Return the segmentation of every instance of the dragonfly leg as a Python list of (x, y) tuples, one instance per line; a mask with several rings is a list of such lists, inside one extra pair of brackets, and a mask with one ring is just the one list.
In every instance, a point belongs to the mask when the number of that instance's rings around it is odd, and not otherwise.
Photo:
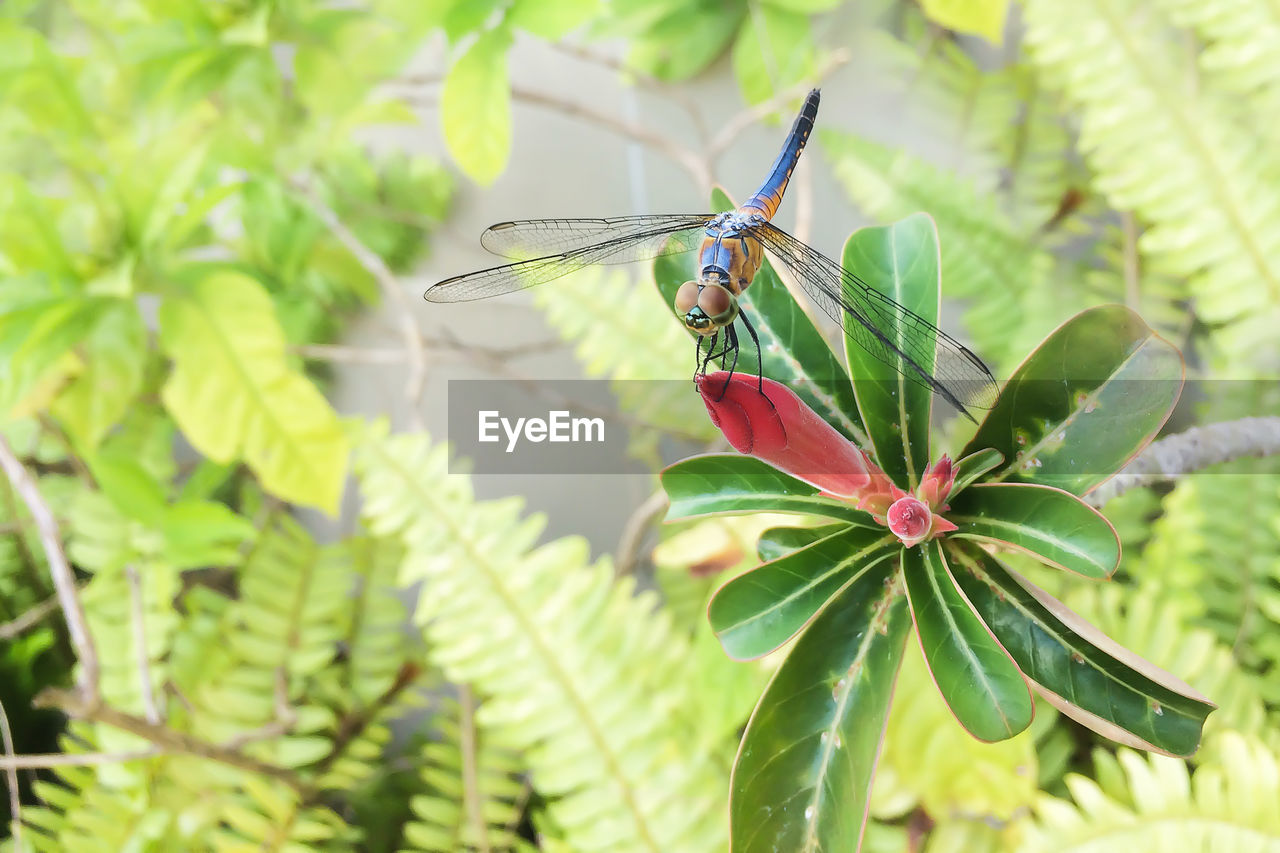
[(732, 359), (727, 368), (727, 375), (716, 401), (722, 400), (728, 389), (731, 378), (736, 368), (740, 348), (735, 327), (731, 324), (725, 328), (725, 345), (719, 355), (722, 359), (722, 367), (724, 367), (724, 360), (728, 359), (729, 354), (732, 353)]
[(759, 339), (757, 334), (750, 322), (746, 313), (740, 313), (739, 315), (742, 320), (747, 331), (751, 338), (756, 350), (757, 358), (757, 367), (758, 389), (763, 396), (763, 388), (762, 381), (763, 377), (762, 360), (762, 352)]
[[(716, 332), (709, 337), (707, 350), (705, 356), (701, 356), (701, 350), (699, 349), (699, 354), (701, 360), (695, 375), (705, 376), (707, 369), (713, 358), (716, 357), (714, 350), (720, 333)], [(701, 343), (701, 336), (699, 339), (699, 347)]]

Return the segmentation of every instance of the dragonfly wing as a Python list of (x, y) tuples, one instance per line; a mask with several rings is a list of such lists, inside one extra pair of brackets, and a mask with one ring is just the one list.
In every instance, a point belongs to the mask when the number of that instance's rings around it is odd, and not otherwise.
[[(862, 347), (876, 358), (897, 369), (907, 378), (930, 387), (962, 411), (967, 407), (990, 409), (998, 398), (998, 387), (990, 372), (976, 354), (923, 318), (876, 290), (840, 265), (770, 223), (752, 228), (753, 233), (778, 260), (792, 271), (797, 282), (818, 307), (838, 324)], [(936, 340), (936, 352), (930, 352), (929, 339)]]
[[(524, 260), (550, 256), (590, 247), (609, 241), (629, 239), (641, 235), (668, 234), (683, 230), (703, 227), (712, 218), (712, 214), (670, 214), (666, 215), (644, 215), (581, 219), (542, 219), (505, 222), (492, 225), (482, 234), (481, 243), (491, 253), (515, 260)], [(656, 250), (645, 255), (649, 244), (640, 244), (626, 260), (639, 260), (659, 254)], [(660, 254), (672, 254), (694, 246), (678, 245)], [(610, 261), (619, 264), (625, 260)]]
[[(699, 243), (711, 214), (643, 217), (623, 217), (612, 220), (531, 220), (497, 225), (486, 231), (482, 241), (488, 249), (519, 257), (529, 252), (547, 252), (563, 246), (558, 252), (446, 279), (430, 287), (425, 295), (430, 302), (470, 301), (518, 291), (556, 279), (591, 265), (626, 263), (689, 250)], [(554, 228), (552, 223), (567, 227)]]

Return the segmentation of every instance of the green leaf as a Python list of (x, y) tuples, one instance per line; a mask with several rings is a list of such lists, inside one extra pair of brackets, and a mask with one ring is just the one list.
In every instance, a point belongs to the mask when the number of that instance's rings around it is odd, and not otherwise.
[(745, 5), (723, 3), (718, 0), (700, 0), (694, 3), (679, 3), (674, 10), (653, 24), (645, 34), (632, 40), (627, 64), (665, 80), (681, 80), (698, 73), (720, 56), (738, 29), (747, 12)]
[(661, 480), (671, 502), (666, 517), (667, 521), (708, 515), (745, 513), (760, 510), (818, 515), (866, 526), (875, 526), (869, 514), (856, 510), (850, 503), (820, 496), (820, 490), (751, 457), (728, 454), (693, 456), (662, 471)]
[(764, 4), (753, 14), (748, 16), (736, 39), (732, 52), (733, 69), (747, 104), (758, 104), (774, 96), (777, 91), (798, 82), (811, 72), (815, 53), (809, 18), (805, 13)]
[(1117, 644), (1049, 594), (1014, 573), (976, 546), (956, 540), (948, 546), (957, 581), (983, 619), (1021, 668), (1051, 703), (1076, 721), (1120, 743), (1177, 755), (1191, 755), (1197, 748), (1206, 716), (1216, 707), (1187, 684)]
[(898, 539), (886, 531), (859, 527), (847, 527), (816, 542), (749, 571), (727, 582), (715, 593), (708, 608), (709, 621), (726, 653), (737, 661), (757, 658), (774, 651), (801, 630), (826, 601), (853, 578), (896, 555)]
[(1003, 740), (1019, 733), (1030, 724), (1035, 709), (1025, 680), (1010, 656), (992, 636), (955, 584), (938, 540), (932, 540), (914, 548), (903, 548), (903, 575), (922, 650), (936, 685), (958, 720), (973, 736), (986, 741)]
[(951, 494), (956, 495), (978, 480), (983, 475), (997, 467), (1003, 460), (1003, 454), (993, 449), (985, 449), (961, 458), (955, 463), (954, 478)]
[(962, 33), (970, 33), (982, 36), (997, 45), (1001, 44), (1006, 16), (1010, 0), (921, 0), (921, 8), (929, 18), (946, 28)]
[(69, 349), (87, 336), (107, 308), (117, 304), (117, 300), (105, 297), (59, 296), (23, 301), (0, 314), (0, 362), (4, 367), (0, 374), (0, 419), (12, 416), (14, 408), (67, 353)]
[[(858, 337), (868, 333), (852, 322), (846, 329), (846, 353), (862, 418), (873, 442), (880, 467), (899, 485), (914, 490), (930, 460), (929, 425), (932, 402), (932, 390), (905, 377), (898, 369), (879, 360), (858, 343)], [(940, 292), (940, 256), (935, 226), (928, 214), (916, 214), (887, 227), (861, 228), (850, 237), (844, 248), (843, 266), (854, 272), (871, 287), (934, 325), (938, 321)], [(917, 331), (914, 327), (882, 328), (895, 345)], [(916, 343), (932, 351), (934, 341)], [(921, 367), (932, 370), (932, 359)]]
[(218, 463), (243, 458), (260, 478), (264, 487), (283, 499), (336, 512), (346, 472), (348, 441), (332, 408), (309, 380), (289, 368), (285, 356), (285, 341), (269, 297), (255, 280), (234, 272), (213, 272), (194, 283), (185, 295), (169, 297), (160, 307), (161, 344), (174, 360), (174, 369), (161, 391), (163, 402), (194, 447)]
[(776, 851), (856, 851), (867, 820), (867, 804), (893, 687), (910, 623), (899, 585), (889, 582), (897, 563), (887, 560), (864, 574), (834, 597), (806, 630), (771, 681), (748, 724), (733, 771), (731, 786), (730, 817), (733, 853), (772, 853)]
[(1185, 368), (1178, 350), (1150, 329), (1136, 313), (1121, 305), (1105, 305), (1080, 313), (1053, 332), (1019, 367), (961, 455), (987, 448), (999, 449), (1009, 461), (989, 479), (997, 481), (1041, 483), (1082, 495), (1110, 477), (1146, 445), (1166, 421), (1180, 393)]
[(847, 524), (830, 524), (817, 527), (777, 527), (768, 529), (761, 533), (757, 542), (757, 555), (762, 562), (768, 562), (819, 540), (846, 529)]
[(508, 12), (505, 22), (508, 26), (517, 27), (548, 41), (555, 41), (593, 18), (599, 10), (601, 0), (516, 0)]
[(961, 528), (951, 535), (999, 542), (1030, 554), (1041, 562), (1095, 579), (1106, 579), (1116, 570), (1120, 559), (1120, 543), (1114, 527), (1099, 512), (1067, 492), (1049, 487), (1021, 484), (984, 483), (976, 485), (951, 499), (945, 517)]
[(69, 433), (87, 449), (95, 448), (107, 432), (120, 420), (140, 389), (147, 357), (147, 331), (135, 307), (126, 301), (107, 309), (84, 343), (85, 369), (73, 379), (51, 406), (52, 412), (64, 425)]
[(482, 34), (454, 64), (446, 76), (442, 89), (440, 113), (445, 140), (456, 162), (473, 180), (484, 185), (491, 183), (504, 168), (509, 156), (511, 139), (510, 91), (507, 78), (506, 52), (511, 42), (509, 30), (499, 28)]

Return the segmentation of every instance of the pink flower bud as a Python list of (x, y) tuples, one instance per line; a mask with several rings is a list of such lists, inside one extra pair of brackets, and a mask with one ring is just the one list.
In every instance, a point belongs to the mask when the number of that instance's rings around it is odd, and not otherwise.
[(889, 508), (886, 515), (888, 527), (906, 546), (910, 547), (926, 539), (932, 525), (932, 514), (928, 506), (915, 497), (905, 496), (894, 502)]
[(955, 476), (954, 466), (949, 456), (944, 454), (933, 466), (926, 470), (925, 475), (918, 490), (920, 498), (935, 511), (945, 509), (945, 502), (954, 484)]
[(872, 481), (871, 468), (865, 454), (816, 414), (785, 385), (766, 378), (762, 380), (764, 394), (760, 393), (758, 376), (741, 373), (728, 374), (724, 371), (696, 378), (695, 383), (713, 422), (737, 451), (758, 458), (833, 495), (847, 497), (859, 495)]

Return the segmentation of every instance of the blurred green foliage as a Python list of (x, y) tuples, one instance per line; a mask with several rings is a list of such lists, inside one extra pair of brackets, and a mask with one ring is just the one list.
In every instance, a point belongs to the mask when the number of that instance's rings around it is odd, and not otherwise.
[[(384, 87), (424, 45), (446, 58), (437, 113), (456, 166), (482, 184), (504, 169), (512, 146), (510, 46), (523, 40), (619, 43), (628, 69), (676, 88), (726, 58), (747, 104), (766, 103), (827, 66), (840, 47), (864, 53), (941, 138), (966, 154), (961, 170), (853, 133), (828, 106), (817, 141), (846, 193), (868, 217), (885, 222), (924, 208), (938, 221), (945, 293), (964, 300), (963, 331), (1000, 374), (1058, 323), (1088, 304), (1124, 300), (1215, 375), (1275, 376), (1280, 178), (1275, 142), (1280, 16), (1263, 0), (975, 3), (808, 0), (358, 0), (8, 0), (0, 13), (0, 428), (58, 518), (103, 662), (102, 694), (110, 706), (143, 717), (152, 696), (168, 729), (280, 770), (272, 775), (179, 751), (35, 774), (22, 771), (24, 850), (725, 850), (728, 778), (742, 724), (777, 661), (734, 665), (720, 654), (702, 612), (724, 571), (755, 564), (753, 519), (722, 519), (675, 531), (660, 553), (659, 596), (636, 591), (574, 538), (540, 545), (541, 525), (513, 500), (476, 501), (431, 439), (341, 420), (321, 392), (326, 377), (296, 347), (335, 340), (346, 317), (386, 295), (373, 274), (335, 233), (328, 214), (397, 272), (417, 264), (453, 193), (452, 171), (431, 159), (373, 148), (371, 130), (421, 119)], [(967, 741), (915, 669), (903, 674), (864, 850), (991, 851), (1280, 848), (1274, 800), (1278, 733), (1277, 480), (1257, 473), (1129, 494), (1109, 507), (1127, 549), (1119, 580), (1109, 588), (1028, 574), (1130, 647), (1187, 678), (1219, 703), (1203, 751), (1189, 762), (1129, 754), (1046, 712), (1009, 746), (990, 750)], [(0, 642), (0, 693), (20, 752), (135, 752), (148, 744), (103, 722), (74, 721), (55, 746), (59, 715), (30, 710), (37, 691), (71, 682), (75, 659), (57, 615)], [(44, 554), (21, 500), (0, 482), (0, 627), (52, 596)], [(546, 290), (542, 304), (593, 374), (621, 379), (688, 369), (683, 349), (627, 362), (564, 308), (572, 288)], [(335, 509), (353, 458), (360, 487), (358, 533), (324, 545), (289, 518), (296, 508)], [(1232, 394), (1219, 384), (1184, 406), (1182, 421), (1280, 413), (1269, 387)], [(637, 290), (611, 334), (627, 340), (680, 339), (663, 302)], [(656, 404), (622, 397), (651, 424), (701, 430), (683, 400)], [(838, 44), (836, 24), (854, 12), (878, 22)], [(469, 685), (456, 701), (421, 696), (451, 679)], [(428, 580), (412, 629), (402, 594)], [(971, 34), (995, 41), (1008, 18), (998, 59)]]

